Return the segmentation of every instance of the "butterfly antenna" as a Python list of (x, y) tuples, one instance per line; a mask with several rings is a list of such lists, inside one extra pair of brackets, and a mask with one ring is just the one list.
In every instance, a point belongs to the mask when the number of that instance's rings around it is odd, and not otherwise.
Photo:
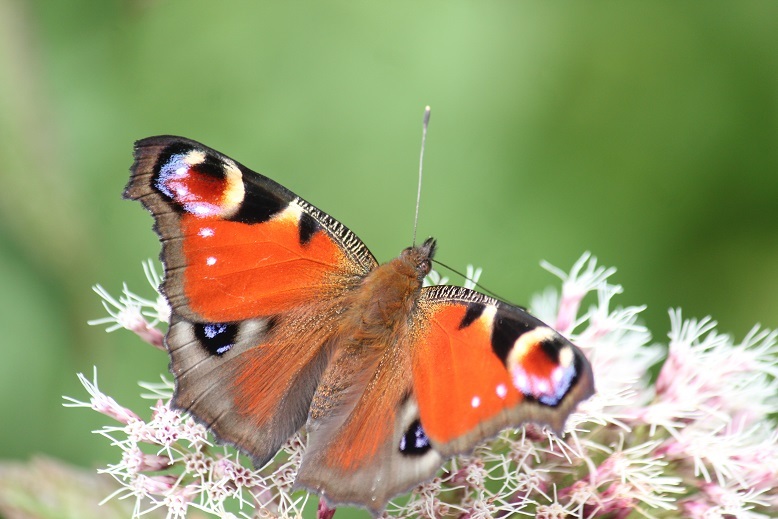
[(487, 294), (503, 301), (509, 301), (505, 298), (477, 282), (471, 278), (459, 271), (453, 268), (438, 260), (434, 259), (433, 258), (432, 262), (439, 265), (460, 276), (466, 280), (471, 282), (476, 287), (480, 289)]
[(417, 195), (417, 199), (415, 213), (413, 237), (413, 245), (415, 248), (417, 229), (422, 183), (423, 161), (426, 138), (431, 112), (431, 107), (426, 105), (423, 120), (423, 128), (419, 166), (418, 184)]

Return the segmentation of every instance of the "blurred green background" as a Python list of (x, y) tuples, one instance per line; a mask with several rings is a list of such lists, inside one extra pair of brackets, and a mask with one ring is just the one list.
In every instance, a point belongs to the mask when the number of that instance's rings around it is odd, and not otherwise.
[(668, 307), (682, 306), (685, 316), (714, 316), (722, 330), (740, 337), (756, 322), (778, 327), (778, 2), (543, 2), (411, 1), (379, 2), (55, 1), (0, 0), (0, 317), (4, 360), (0, 364), (0, 458), (24, 459), (41, 452), (90, 467), (115, 461), (112, 449), (90, 432), (108, 421), (94, 412), (61, 408), (61, 394), (86, 398), (74, 375), (97, 366), (101, 388), (132, 408), (143, 408), (136, 380), (155, 380), (167, 369), (167, 358), (124, 331), (109, 335), (85, 322), (106, 314), (89, 287), (98, 282), (117, 295), (124, 280), (137, 292), (149, 294), (140, 261), (159, 254), (149, 215), (138, 204), (120, 200), (135, 139), (164, 132), (198, 139), (277, 180), (350, 226), (383, 261), (411, 243), (423, 106), (433, 106), (418, 234), (439, 238), (439, 260), (457, 268), (472, 262), (485, 268), (481, 283), (519, 305), (556, 280), (537, 265), (542, 258), (566, 270), (586, 249), (619, 270), (613, 279), (626, 287), (619, 304), (648, 304), (644, 318), (657, 340), (666, 339)]

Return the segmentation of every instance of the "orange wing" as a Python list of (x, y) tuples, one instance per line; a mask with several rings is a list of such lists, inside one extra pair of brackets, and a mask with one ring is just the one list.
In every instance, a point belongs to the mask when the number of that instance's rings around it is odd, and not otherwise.
[(440, 286), (423, 289), (419, 305), (419, 331), (413, 346), (413, 388), (418, 404), (421, 424), (433, 447), (445, 457), (468, 451), (480, 442), (507, 427), (532, 422), (549, 425), (560, 435), (565, 419), (578, 403), (594, 394), (593, 379), (590, 365), (580, 350), (548, 326), (519, 308), (462, 287)]
[(273, 456), (284, 441), (304, 424), (313, 395), (330, 354), (335, 317), (343, 310), (344, 298), (377, 264), (372, 254), (348, 228), (280, 185), (198, 142), (164, 135), (136, 142), (135, 159), (125, 197), (140, 201), (152, 214), (163, 248), (161, 257), (166, 269), (163, 289), (173, 313), (166, 341), (176, 382), (175, 404), (208, 425), (220, 439), (236, 444), (260, 465)]
[(124, 197), (141, 201), (156, 219), (156, 230), (163, 244), (162, 258), (167, 272), (163, 287), (175, 313), (188, 319), (215, 322), (236, 321), (264, 315), (274, 315), (338, 291), (373, 269), (377, 264), (371, 253), (348, 228), (277, 183), (246, 168), (237, 162), (197, 142), (177, 137), (162, 136), (137, 141), (131, 178)]

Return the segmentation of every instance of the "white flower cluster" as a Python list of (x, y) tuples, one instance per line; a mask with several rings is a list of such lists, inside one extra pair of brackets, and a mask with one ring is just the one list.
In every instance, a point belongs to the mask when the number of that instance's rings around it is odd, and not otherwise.
[[(438, 517), (483, 518), (518, 514), (548, 519), (609, 517), (736, 518), (760, 519), (778, 516), (778, 435), (775, 418), (778, 408), (778, 333), (755, 328), (740, 344), (717, 332), (711, 319), (682, 321), (680, 311), (672, 311), (669, 345), (651, 344), (651, 335), (638, 320), (643, 307), (613, 307), (613, 298), (622, 292), (622, 287), (608, 283), (616, 269), (601, 267), (587, 252), (568, 273), (543, 265), (563, 280), (562, 291), (548, 290), (532, 300), (531, 312), (555, 327), (583, 350), (592, 363), (597, 393), (569, 417), (564, 440), (534, 425), (505, 431), (470, 454), (449, 460), (437, 477), (390, 503), (384, 517)], [(233, 450), (213, 446), (205, 430), (188, 417), (169, 407), (172, 384), (147, 385), (157, 403), (148, 422), (97, 390), (97, 384), (79, 376), (92, 397), (87, 404), (71, 399), (68, 405), (88, 406), (117, 420), (123, 425), (98, 430), (122, 451), (121, 462), (104, 469), (123, 485), (115, 496), (136, 499), (136, 518), (151, 508), (166, 507), (169, 517), (182, 517), (190, 507), (222, 517), (301, 517), (308, 494), (290, 491), (304, 450), (304, 434), (295, 436), (267, 466), (257, 470), (246, 468)], [(161, 346), (163, 333), (155, 328), (170, 313), (162, 298), (144, 299), (126, 290), (118, 300), (96, 287), (111, 317), (92, 322), (131, 330), (148, 342)], [(467, 270), (468, 287), (474, 287), (481, 271)], [(160, 282), (150, 263), (145, 266), (152, 287)], [(319, 503), (318, 518), (331, 518), (334, 511)], [(447, 282), (433, 271), (427, 283)]]
[(206, 429), (191, 418), (170, 406), (173, 390), (173, 383), (164, 378), (157, 384), (141, 384), (152, 393), (144, 395), (156, 400), (149, 420), (144, 420), (100, 391), (96, 383), (96, 369), (92, 382), (79, 373), (79, 378), (91, 397), (88, 403), (66, 397), (68, 407), (88, 407), (120, 421), (119, 426), (106, 426), (95, 432), (109, 439), (122, 452), (120, 461), (101, 470), (119, 482), (121, 488), (105, 498), (135, 499), (133, 517), (140, 517), (155, 509), (164, 508), (168, 518), (183, 518), (191, 508), (225, 518), (252, 517), (259, 511), (281, 517), (298, 517), (308, 498), (305, 492), (291, 498), (291, 487), (302, 456), (303, 444), (299, 436), (294, 436), (283, 447), (276, 459), (261, 469), (248, 468), (248, 464), (234, 450), (215, 446)]

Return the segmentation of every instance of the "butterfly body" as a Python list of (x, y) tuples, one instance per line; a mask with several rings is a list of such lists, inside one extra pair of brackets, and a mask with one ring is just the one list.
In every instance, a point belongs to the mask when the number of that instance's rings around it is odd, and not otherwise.
[(317, 491), (332, 504), (358, 504), (378, 514), (392, 497), (431, 477), (446, 458), (466, 451), (505, 428), (529, 421), (545, 424), (561, 433), (566, 416), (594, 391), (591, 369), (583, 354), (559, 334), (521, 309), (460, 286), (422, 287), (436, 248), (432, 238), (381, 265), (350, 229), (280, 185), (198, 142), (164, 135), (138, 141), (126, 197), (139, 200), (152, 212), (162, 244), (165, 279), (162, 288), (173, 310), (166, 342), (176, 383), (175, 404), (206, 424), (221, 440), (233, 443), (262, 465), (302, 426), (307, 429), (308, 445), (297, 476), (297, 485)]

